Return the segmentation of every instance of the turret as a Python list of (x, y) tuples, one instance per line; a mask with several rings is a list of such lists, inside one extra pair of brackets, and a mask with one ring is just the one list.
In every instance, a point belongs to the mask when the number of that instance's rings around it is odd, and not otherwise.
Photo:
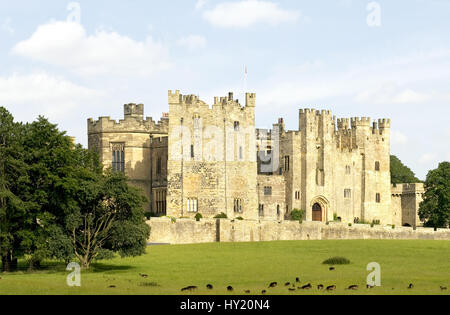
[(125, 119), (130, 118), (135, 118), (139, 120), (143, 120), (144, 112), (144, 105), (142, 104), (135, 104), (131, 103), (129, 104), (125, 104), (124, 107), (124, 115)]
[(249, 107), (255, 107), (256, 98), (256, 94), (254, 93), (246, 93), (246, 106)]

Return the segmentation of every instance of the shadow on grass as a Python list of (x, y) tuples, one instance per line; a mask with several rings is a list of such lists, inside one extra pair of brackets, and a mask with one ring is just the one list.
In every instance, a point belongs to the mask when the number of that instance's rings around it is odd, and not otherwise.
[(94, 273), (117, 272), (115, 271), (126, 271), (131, 270), (136, 268), (132, 266), (122, 265), (111, 265), (104, 263), (95, 263), (91, 265), (90, 271)]

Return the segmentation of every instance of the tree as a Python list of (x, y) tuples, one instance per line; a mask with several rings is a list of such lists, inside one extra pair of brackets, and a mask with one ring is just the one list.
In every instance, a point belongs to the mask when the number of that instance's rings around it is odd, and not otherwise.
[(425, 226), (440, 228), (445, 228), (449, 226), (450, 222), (450, 162), (443, 162), (439, 164), (438, 168), (429, 172), (425, 182), (425, 189), (424, 200), (421, 202), (419, 210), (419, 216), (421, 220), (425, 222)]
[(27, 175), (28, 166), (23, 160), (24, 152), (22, 143), (24, 132), (24, 126), (15, 122), (12, 115), (4, 108), (0, 106), (0, 254), (3, 271), (12, 271), (15, 267), (16, 257), (23, 253), (23, 245), (26, 241), (27, 233), (24, 227), (28, 222), (25, 209), (29, 205), (20, 198), (20, 193), (29, 182)]
[(416, 177), (413, 171), (402, 163), (400, 159), (398, 159), (395, 155), (391, 155), (390, 159), (391, 177), (391, 183), (393, 184), (408, 183), (416, 183), (420, 182), (420, 180), (416, 178)]
[(150, 229), (145, 223), (142, 205), (144, 201), (139, 190), (129, 186), (126, 177), (122, 174), (109, 172), (103, 173), (103, 168), (96, 153), (85, 149), (73, 143), (72, 139), (42, 116), (35, 121), (26, 125), (15, 123), (11, 114), (0, 106), (0, 254), (3, 270), (9, 271), (13, 269), (17, 259), (25, 257), (30, 268), (37, 267), (44, 258), (53, 258), (69, 261), (75, 257), (79, 258), (86, 269), (93, 260), (110, 256), (116, 252), (123, 256), (138, 255), (144, 253)]
[(87, 269), (95, 259), (107, 258), (112, 257), (114, 253), (119, 253), (122, 257), (129, 256), (138, 256), (145, 252), (147, 240), (151, 229), (145, 222), (143, 204), (146, 200), (136, 188), (129, 186), (127, 179), (122, 173), (109, 170), (100, 176), (97, 180), (87, 181), (82, 185), (78, 186), (77, 198), (78, 207), (66, 218), (65, 229), (72, 242), (75, 255), (80, 261), (83, 268)]

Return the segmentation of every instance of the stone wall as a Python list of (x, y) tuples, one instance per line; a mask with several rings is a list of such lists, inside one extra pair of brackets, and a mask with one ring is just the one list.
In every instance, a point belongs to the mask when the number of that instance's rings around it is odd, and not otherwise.
[(394, 229), (390, 226), (374, 226), (359, 224), (348, 226), (348, 224), (336, 223), (306, 222), (300, 223), (296, 221), (256, 221), (220, 219), (203, 219), (198, 222), (191, 219), (177, 219), (174, 223), (168, 218), (153, 218), (147, 222), (151, 228), (150, 243), (186, 244), (220, 242), (243, 242), (301, 240), (330, 240), (353, 239), (399, 239), (412, 240), (416, 239), (437, 240), (450, 240), (450, 229), (439, 229), (435, 231), (429, 228), (423, 228), (395, 227)]

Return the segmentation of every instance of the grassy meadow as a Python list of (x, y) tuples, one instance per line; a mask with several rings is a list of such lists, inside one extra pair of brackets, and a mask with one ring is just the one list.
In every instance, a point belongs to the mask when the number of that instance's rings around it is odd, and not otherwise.
[[(200, 294), (230, 294), (226, 289), (230, 284), (234, 290), (231, 294), (243, 295), (245, 290), (250, 290), (251, 294), (261, 294), (262, 290), (267, 290), (267, 294), (398, 294), (450, 294), (449, 290), (442, 291), (440, 286), (450, 287), (450, 241), (341, 240), (343, 241), (295, 241), (248, 243), (223, 243), (188, 245), (171, 245), (149, 246), (144, 256), (131, 258), (121, 258), (95, 263), (90, 270), (81, 272), (81, 287), (67, 287), (66, 278), (69, 273), (62, 262), (45, 262), (43, 270), (31, 272), (23, 271), (0, 274), (0, 294), (74, 294), (153, 294), (157, 295)], [(370, 261), (381, 264), (381, 287), (366, 290), (367, 265)], [(330, 271), (328, 265), (323, 265), (322, 261), (334, 256), (344, 256), (352, 262), (347, 265), (336, 265), (334, 271)], [(286, 282), (294, 283), (297, 276), (301, 281), (296, 287), (310, 283), (315, 287), (311, 290), (303, 290), (289, 291)], [(317, 291), (318, 283), (325, 286), (336, 285), (337, 289), (332, 292)], [(180, 289), (187, 286), (198, 286), (198, 291), (181, 293)], [(358, 284), (360, 290), (354, 291), (346, 290), (347, 286)], [(278, 287), (267, 289), (270, 282), (278, 282)], [(213, 284), (214, 290), (206, 290), (206, 284)], [(414, 284), (414, 289), (407, 289), (410, 283)]]

